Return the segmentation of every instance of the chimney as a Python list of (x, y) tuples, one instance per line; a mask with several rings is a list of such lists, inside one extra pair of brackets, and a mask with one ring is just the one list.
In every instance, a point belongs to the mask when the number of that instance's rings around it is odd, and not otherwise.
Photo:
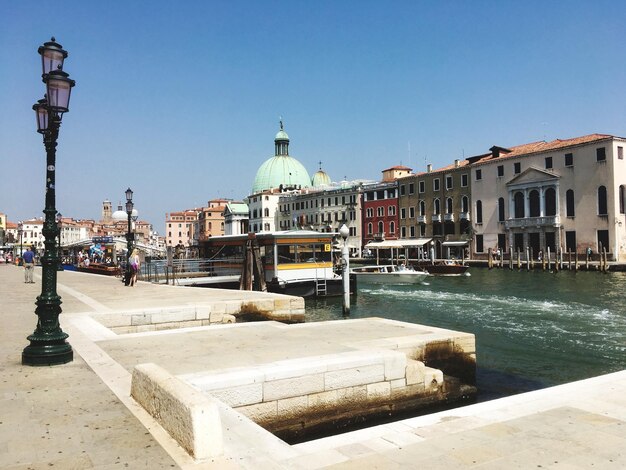
[(427, 167), (427, 173), (431, 173), (432, 171), (432, 164), (428, 164)]
[(459, 159), (455, 159), (454, 164), (455, 168), (459, 168), (460, 164), (460, 163)]

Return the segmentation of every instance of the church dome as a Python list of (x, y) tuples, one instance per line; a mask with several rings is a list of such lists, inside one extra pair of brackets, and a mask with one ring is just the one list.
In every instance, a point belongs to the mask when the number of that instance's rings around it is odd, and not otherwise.
[(311, 179), (305, 167), (297, 160), (288, 154), (289, 138), (287, 134), (283, 129), (282, 120), (280, 124), (280, 129), (275, 138), (275, 156), (268, 159), (258, 169), (252, 188), (251, 194), (255, 194), (266, 190), (278, 188), (281, 186), (288, 188), (303, 188), (311, 186)]
[(316, 188), (318, 188), (331, 185), (331, 179), (329, 175), (324, 171), (320, 168), (314, 175), (312, 181), (312, 186)]

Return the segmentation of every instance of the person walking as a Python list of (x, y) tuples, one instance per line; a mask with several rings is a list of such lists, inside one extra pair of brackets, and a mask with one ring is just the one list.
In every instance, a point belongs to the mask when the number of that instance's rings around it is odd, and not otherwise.
[(135, 286), (137, 281), (137, 276), (140, 266), (140, 262), (138, 250), (133, 250), (130, 260), (131, 266), (131, 273), (130, 286)]
[(29, 247), (26, 252), (24, 252), (22, 256), (25, 273), (25, 283), (34, 283), (33, 278), (35, 255), (31, 247)]

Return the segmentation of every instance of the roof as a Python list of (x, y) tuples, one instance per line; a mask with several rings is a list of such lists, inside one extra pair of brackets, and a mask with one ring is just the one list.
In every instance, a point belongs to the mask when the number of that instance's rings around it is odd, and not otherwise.
[(383, 170), (383, 171), (398, 170), (412, 171), (412, 168), (400, 165), (397, 165)]

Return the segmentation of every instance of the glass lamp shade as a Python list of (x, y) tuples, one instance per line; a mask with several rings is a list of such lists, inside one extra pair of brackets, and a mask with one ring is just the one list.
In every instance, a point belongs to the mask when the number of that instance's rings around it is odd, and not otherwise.
[(63, 50), (61, 45), (56, 42), (53, 36), (50, 41), (45, 43), (37, 49), (42, 58), (42, 74), (44, 75), (49, 73), (54, 70), (62, 69), (64, 60), (68, 55), (67, 51)]
[(18, 233), (21, 233), (23, 230), (23, 225), (20, 221), (17, 225), (17, 229)]
[(134, 205), (132, 202), (133, 201), (127, 201), (126, 204), (126, 211), (127, 215), (131, 215), (132, 216), (133, 209)]
[(40, 99), (37, 103), (33, 105), (33, 109), (36, 113), (37, 123), (37, 132), (44, 133), (48, 128), (48, 116), (47, 99)]
[(138, 213), (137, 209), (133, 209), (131, 212), (131, 217), (133, 221), (137, 221), (138, 219)]
[(344, 224), (340, 227), (339, 232), (340, 236), (345, 240), (348, 236), (349, 235), (349, 231), (348, 227)]
[(48, 106), (51, 111), (58, 113), (64, 113), (69, 111), (69, 105), (71, 89), (75, 85), (75, 81), (69, 78), (69, 75), (61, 70), (55, 70), (43, 77), (47, 87), (47, 94)]
[(126, 199), (128, 201), (132, 201), (133, 191), (129, 188), (128, 188), (125, 193)]

